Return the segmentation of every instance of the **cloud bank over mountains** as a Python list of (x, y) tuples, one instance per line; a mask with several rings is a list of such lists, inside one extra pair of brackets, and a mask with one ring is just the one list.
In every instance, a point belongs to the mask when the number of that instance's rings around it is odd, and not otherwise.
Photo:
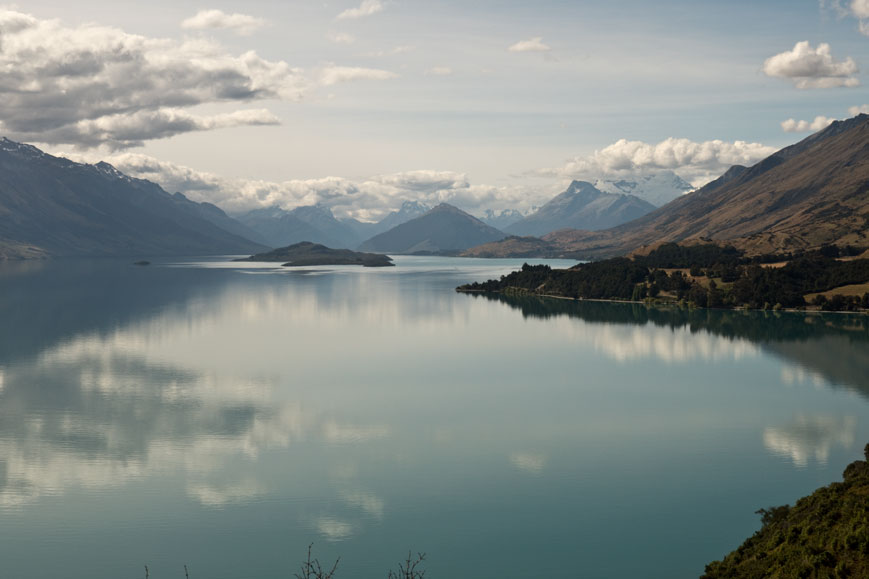
[(776, 151), (775, 147), (741, 141), (727, 142), (719, 140), (697, 142), (684, 138), (669, 138), (657, 143), (647, 143), (642, 141), (622, 139), (588, 156), (573, 158), (561, 167), (538, 170), (538, 175), (565, 178), (588, 179), (594, 177), (615, 177), (652, 173), (670, 169), (697, 188), (717, 177), (733, 165), (752, 165)]
[(699, 143), (684, 139), (671, 138), (655, 144), (623, 139), (588, 156), (571, 159), (564, 166), (533, 171), (533, 175), (558, 179), (553, 185), (544, 187), (519, 184), (511, 186), (496, 186), (472, 183), (466, 174), (450, 171), (420, 170), (378, 175), (355, 180), (332, 176), (314, 179), (297, 179), (278, 182), (252, 179), (231, 179), (135, 153), (122, 153), (105, 159), (124, 173), (156, 182), (170, 192), (179, 191), (197, 201), (209, 201), (233, 213), (276, 205), (286, 209), (307, 205), (320, 204), (331, 208), (337, 217), (352, 217), (363, 220), (378, 220), (410, 199), (430, 205), (446, 202), (478, 215), (488, 209), (515, 209), (526, 211), (547, 201), (572, 179), (627, 178), (672, 170), (696, 187), (714, 179), (734, 164), (751, 165), (773, 153), (775, 148), (756, 143), (712, 141)]
[(415, 200), (432, 206), (442, 202), (450, 203), (473, 212), (495, 207), (526, 207), (549, 199), (551, 192), (532, 193), (525, 187), (501, 187), (471, 184), (466, 174), (447, 171), (421, 170), (374, 176), (357, 180), (335, 177), (290, 180), (278, 182), (252, 179), (232, 179), (134, 153), (122, 153), (106, 159), (123, 173), (157, 182), (169, 192), (180, 191), (193, 200), (215, 203), (229, 212), (238, 213), (262, 207), (277, 206), (287, 209), (309, 205), (322, 205), (330, 208), (338, 218), (352, 217), (364, 220), (378, 220), (407, 200)]

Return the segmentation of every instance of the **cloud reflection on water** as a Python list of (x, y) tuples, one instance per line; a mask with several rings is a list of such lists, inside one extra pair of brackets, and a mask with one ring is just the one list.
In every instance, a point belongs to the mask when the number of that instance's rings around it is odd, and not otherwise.
[(833, 447), (840, 446), (847, 449), (854, 445), (857, 425), (857, 419), (852, 416), (839, 417), (820, 415), (815, 416), (799, 415), (791, 422), (783, 426), (766, 428), (763, 433), (763, 441), (766, 448), (772, 453), (789, 459), (798, 467), (807, 467), (812, 459), (821, 464), (826, 464)]

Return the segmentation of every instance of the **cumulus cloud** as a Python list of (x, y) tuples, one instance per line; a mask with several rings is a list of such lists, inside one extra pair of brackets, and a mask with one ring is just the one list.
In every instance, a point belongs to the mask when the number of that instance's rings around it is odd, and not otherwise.
[(520, 41), (512, 45), (507, 49), (511, 52), (547, 52), (551, 50), (551, 47), (543, 43), (542, 37), (536, 37), (529, 39)]
[(384, 4), (379, 0), (363, 0), (359, 7), (347, 9), (338, 14), (337, 19), (356, 19), (372, 15), (384, 11)]
[(273, 125), (280, 125), (280, 119), (266, 109), (244, 110), (209, 116), (197, 116), (180, 109), (162, 108), (154, 111), (146, 110), (138, 111), (131, 114), (119, 114), (107, 115), (94, 119), (82, 120), (49, 132), (40, 132), (25, 136), (29, 140), (48, 140), (77, 144), (83, 147), (96, 147), (104, 145), (113, 150), (123, 149), (143, 145), (146, 140), (165, 138), (184, 133), (240, 126)]
[(360, 67), (332, 66), (328, 66), (321, 70), (320, 79), (320, 83), (325, 86), (330, 86), (338, 83), (362, 80), (387, 80), (397, 78), (397, 74), (386, 70)]
[(859, 79), (855, 75), (860, 71), (851, 56), (841, 61), (836, 61), (832, 55), (830, 45), (826, 43), (821, 43), (814, 49), (808, 41), (797, 42), (792, 50), (781, 53), (769, 58), (764, 62), (763, 70), (766, 75), (791, 80), (797, 88), (802, 89), (846, 87), (855, 87), (860, 85)]
[(656, 144), (622, 139), (588, 156), (574, 158), (561, 167), (537, 170), (537, 175), (565, 178), (576, 178), (589, 179), (619, 177), (627, 175), (648, 174), (663, 170), (672, 170), (696, 187), (701, 186), (719, 175), (732, 165), (752, 165), (775, 152), (775, 148), (760, 144), (741, 141), (729, 142), (718, 140), (695, 142), (685, 138), (669, 138)]
[(848, 109), (850, 114), (854, 116), (861, 114), (869, 114), (869, 104), (865, 104), (860, 106), (853, 106)]
[(813, 132), (821, 130), (833, 123), (836, 119), (823, 116), (818, 116), (812, 121), (800, 120), (798, 121), (792, 118), (786, 120), (781, 123), (782, 129), (786, 132)]
[(202, 10), (192, 17), (188, 18), (182, 22), (182, 28), (192, 30), (199, 30), (220, 29), (231, 30), (241, 35), (249, 35), (266, 25), (266, 21), (263, 19), (239, 13), (227, 14), (220, 10)]
[(277, 120), (263, 111), (239, 111), (216, 117), (196, 117), (182, 111), (201, 104), (246, 102), (266, 99), (299, 100), (316, 86), (301, 71), (282, 61), (268, 61), (251, 51), (237, 56), (228, 53), (218, 45), (205, 39), (181, 41), (154, 39), (126, 33), (116, 28), (93, 25), (68, 27), (56, 20), (42, 20), (13, 10), (0, 10), (0, 28), (3, 32), (0, 58), (0, 115), (3, 130), (10, 138), (56, 144), (63, 143), (85, 148), (94, 146), (105, 135), (110, 146), (121, 147), (190, 130), (202, 130), (242, 124), (271, 124)]
[(447, 76), (452, 75), (453, 71), (452, 68), (445, 66), (436, 66), (429, 69), (426, 74), (434, 76)]

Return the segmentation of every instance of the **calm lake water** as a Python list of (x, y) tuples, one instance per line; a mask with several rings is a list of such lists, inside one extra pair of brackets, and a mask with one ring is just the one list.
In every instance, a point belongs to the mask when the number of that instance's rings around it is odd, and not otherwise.
[(0, 265), (0, 576), (13, 578), (118, 579), (143, 577), (146, 563), (153, 579), (182, 578), (187, 563), (191, 579), (289, 578), (297, 569), (310, 542), (322, 562), (342, 557), (336, 578), (382, 578), (410, 550), (427, 552), (427, 576), (435, 578), (626, 577), (697, 578), (708, 561), (720, 558), (759, 527), (756, 509), (789, 502), (835, 480), (869, 440), (869, 333), (866, 316), (651, 310), (635, 305), (496, 299), (453, 292), (460, 283), (497, 277), (521, 265), (522, 261), (405, 258), (388, 269), (314, 268), (295, 270), (214, 260), (181, 260), (138, 267), (114, 260)]

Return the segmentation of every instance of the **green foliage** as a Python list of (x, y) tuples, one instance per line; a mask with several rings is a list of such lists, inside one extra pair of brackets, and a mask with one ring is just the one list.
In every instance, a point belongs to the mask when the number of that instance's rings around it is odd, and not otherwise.
[[(703, 579), (766, 577), (784, 579), (794, 577), (823, 578), (869, 577), (869, 499), (869, 465), (864, 461), (855, 461), (844, 472), (844, 482), (831, 484), (798, 501), (793, 507), (783, 506), (760, 510), (762, 528), (724, 559), (707, 565)], [(869, 455), (869, 444), (865, 451)]]
[[(831, 256), (852, 253), (857, 249), (827, 246), (817, 251), (796, 255), (783, 267), (766, 267), (742, 258), (737, 249), (709, 244), (683, 247), (675, 244), (664, 244), (647, 256), (630, 259), (624, 257), (576, 265), (568, 270), (554, 270), (544, 265), (523, 265), (522, 269), (495, 280), (461, 286), (459, 290), (496, 292), (512, 295), (549, 295), (582, 299), (626, 300), (641, 301), (648, 298), (689, 304), (701, 308), (738, 308), (761, 309), (803, 308), (807, 305), (803, 295), (821, 292), (845, 285), (869, 282), (869, 259), (839, 261)], [(836, 295), (831, 300), (819, 295), (814, 304), (826, 310), (851, 311), (869, 307), (869, 292), (862, 297)], [(713, 281), (705, 285), (679, 271), (688, 268), (695, 274), (705, 271), (707, 276), (720, 278), (726, 284), (720, 287)], [(669, 274), (664, 268), (677, 269)]]
[(731, 246), (724, 247), (714, 244), (682, 245), (675, 243), (664, 243), (646, 256), (638, 256), (636, 260), (650, 268), (690, 268), (694, 267), (705, 268), (723, 264), (738, 264), (744, 253)]

